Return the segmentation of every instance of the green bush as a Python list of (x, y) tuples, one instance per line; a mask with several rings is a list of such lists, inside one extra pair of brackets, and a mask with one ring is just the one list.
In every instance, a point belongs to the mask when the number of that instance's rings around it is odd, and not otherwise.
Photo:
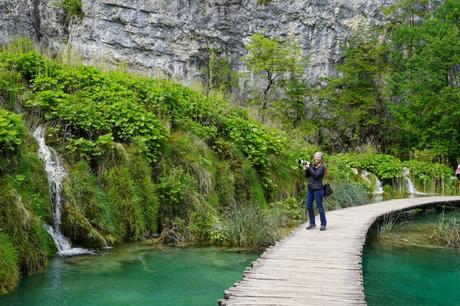
[(396, 158), (392, 156), (384, 154), (367, 153), (355, 154), (352, 153), (348, 154), (338, 154), (333, 156), (333, 159), (337, 165), (339, 162), (340, 164), (344, 163), (351, 167), (371, 172), (377, 176), (381, 180), (385, 179), (389, 179), (402, 177), (403, 170), (403, 166), (401, 162)]
[(21, 75), (17, 71), (12, 71), (2, 68), (0, 63), (0, 106), (3, 106), (10, 110), (14, 110), (19, 99), (19, 97), (22, 92), (24, 88)]
[(0, 107), (0, 156), (3, 155), (4, 156), (15, 153), (18, 149), (22, 142), (25, 130), (23, 124), (21, 116), (10, 112)]
[[(452, 170), (447, 166), (441, 164), (421, 161), (413, 160), (403, 161), (403, 166), (408, 168), (410, 171), (410, 177), (417, 189), (421, 191), (428, 192), (441, 192), (452, 191), (455, 189), (454, 182), (450, 179), (452, 175)], [(446, 190), (442, 190), (443, 187)]]

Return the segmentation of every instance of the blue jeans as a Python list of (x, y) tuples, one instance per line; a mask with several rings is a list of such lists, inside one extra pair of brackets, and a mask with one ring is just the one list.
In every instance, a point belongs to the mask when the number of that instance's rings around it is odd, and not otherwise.
[(322, 226), (326, 226), (327, 223), (324, 209), (323, 204), (324, 191), (322, 190), (314, 191), (308, 188), (307, 191), (306, 200), (306, 204), (308, 211), (309, 219), (309, 223), (313, 225), (315, 225), (315, 217), (313, 209), (313, 201), (315, 202), (320, 216), (320, 221)]

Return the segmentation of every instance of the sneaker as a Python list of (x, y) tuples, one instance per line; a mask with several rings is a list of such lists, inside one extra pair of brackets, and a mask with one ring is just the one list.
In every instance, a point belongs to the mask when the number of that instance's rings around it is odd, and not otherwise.
[(321, 225), (320, 230), (321, 231), (326, 231), (326, 226), (325, 225)]
[(305, 228), (308, 230), (315, 228), (316, 225), (314, 224), (310, 224)]

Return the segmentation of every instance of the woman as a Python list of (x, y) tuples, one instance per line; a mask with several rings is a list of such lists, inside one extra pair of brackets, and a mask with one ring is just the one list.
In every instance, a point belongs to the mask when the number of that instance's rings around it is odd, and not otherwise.
[(320, 231), (325, 231), (327, 223), (325, 212), (323, 205), (324, 190), (322, 181), (327, 172), (327, 170), (323, 160), (323, 154), (320, 152), (316, 152), (314, 155), (314, 165), (310, 166), (308, 162), (304, 167), (306, 177), (309, 178), (307, 191), (306, 202), (307, 207), (309, 216), (309, 225), (305, 228), (308, 230), (315, 228), (315, 217), (313, 209), (313, 201), (315, 202), (320, 216), (320, 223), (321, 221)]

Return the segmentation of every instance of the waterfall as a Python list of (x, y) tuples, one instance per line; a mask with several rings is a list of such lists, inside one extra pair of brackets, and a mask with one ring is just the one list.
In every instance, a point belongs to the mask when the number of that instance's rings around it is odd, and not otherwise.
[(403, 177), (406, 182), (407, 192), (408, 190), (409, 194), (424, 194), (424, 193), (417, 191), (417, 190), (413, 184), (409, 177), (410, 173), (410, 169), (405, 167), (403, 169)]
[(377, 176), (375, 176), (375, 189), (374, 194), (382, 194), (384, 193), (383, 186), (382, 182), (379, 180)]
[[(370, 185), (372, 185), (371, 174), (374, 181), (374, 187), (373, 194), (380, 195), (384, 193), (383, 188), (383, 186), (381, 182), (375, 174), (369, 173), (369, 172), (365, 170), (361, 170), (360, 176)], [(358, 176), (359, 172), (356, 168), (351, 168), (354, 174)]]
[(58, 255), (73, 255), (87, 253), (91, 253), (91, 251), (80, 248), (72, 248), (70, 240), (61, 233), (61, 209), (63, 202), (61, 195), (61, 184), (66, 175), (65, 170), (56, 152), (45, 144), (45, 130), (42, 126), (38, 126), (33, 133), (33, 136), (36, 140), (39, 147), (38, 152), (39, 156), (45, 163), (45, 170), (47, 174), (50, 190), (52, 196), (53, 214), (54, 228), (48, 224), (44, 224), (44, 227), (52, 238), (58, 250)]
[(362, 170), (361, 172), (361, 176), (365, 181), (369, 183), (369, 185), (371, 184), (371, 180), (369, 178), (369, 172), (365, 171), (367, 170)]

